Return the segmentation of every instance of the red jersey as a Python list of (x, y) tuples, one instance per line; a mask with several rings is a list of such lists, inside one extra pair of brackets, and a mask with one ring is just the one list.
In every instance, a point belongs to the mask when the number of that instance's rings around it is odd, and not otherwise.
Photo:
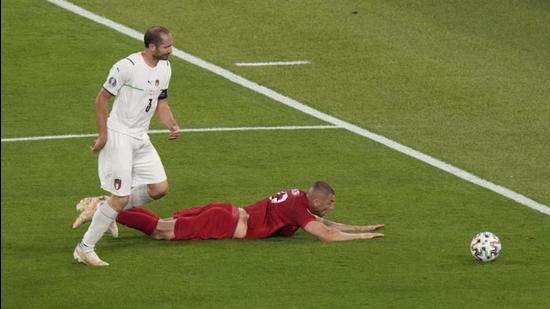
[(246, 239), (256, 239), (265, 238), (276, 235), (289, 237), (295, 233), (299, 227), (303, 228), (310, 222), (317, 219), (310, 212), (308, 208), (308, 201), (306, 193), (297, 189), (293, 189), (288, 191), (278, 193), (245, 208), (249, 215)]

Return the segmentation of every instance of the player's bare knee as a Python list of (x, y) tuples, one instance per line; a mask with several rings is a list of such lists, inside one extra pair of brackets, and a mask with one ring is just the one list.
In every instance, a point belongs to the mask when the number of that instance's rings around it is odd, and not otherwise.
[(150, 235), (153, 239), (158, 240), (170, 240), (169, 234), (163, 231), (155, 231)]
[(175, 238), (175, 234), (174, 232), (176, 220), (172, 219), (160, 219), (158, 222), (155, 230), (151, 236), (156, 239), (161, 240), (170, 240)]
[(240, 208), (238, 208), (239, 213), (238, 216), (238, 221), (237, 226), (234, 233), (233, 238), (242, 239), (246, 238), (247, 230), (248, 228), (247, 223), (249, 216), (249, 215), (244, 209)]
[(123, 210), (124, 207), (128, 204), (129, 200), (129, 196), (118, 196), (112, 195), (108, 202), (109, 204), (114, 210), (119, 212)]
[(159, 199), (168, 194), (169, 188), (168, 183), (169, 182), (165, 181), (157, 184), (148, 185), (148, 192), (151, 197), (151, 198), (156, 199), (154, 200)]
[(247, 211), (241, 208), (239, 208), (239, 216), (240, 220), (241, 220), (246, 223), (247, 223), (247, 222), (249, 218), (249, 216), (248, 212), (245, 212)]

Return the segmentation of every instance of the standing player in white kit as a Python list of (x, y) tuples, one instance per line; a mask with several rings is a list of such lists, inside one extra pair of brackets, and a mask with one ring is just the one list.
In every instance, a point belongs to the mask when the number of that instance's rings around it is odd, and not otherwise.
[[(98, 130), (98, 137), (91, 151), (99, 153), (98, 171), (102, 189), (111, 192), (111, 196), (99, 206), (93, 217), (92, 221), (81, 242), (76, 246), (73, 255), (76, 260), (91, 266), (106, 266), (110, 265), (98, 257), (94, 249), (96, 244), (114, 221), (121, 210), (143, 205), (166, 195), (168, 191), (168, 182), (160, 157), (150, 141), (147, 133), (151, 117), (156, 112), (161, 122), (170, 130), (169, 139), (176, 139), (180, 134), (180, 129), (175, 120), (168, 104), (168, 87), (171, 75), (170, 64), (167, 60), (172, 51), (173, 39), (171, 33), (165, 27), (155, 26), (148, 29), (144, 36), (145, 49), (119, 61), (112, 67), (105, 82), (96, 99), (96, 119)], [(113, 95), (115, 98), (113, 108), (108, 118), (108, 101)]]

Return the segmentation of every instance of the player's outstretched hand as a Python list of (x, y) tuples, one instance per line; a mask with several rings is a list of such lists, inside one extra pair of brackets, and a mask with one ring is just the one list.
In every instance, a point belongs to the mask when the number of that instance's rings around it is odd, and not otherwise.
[(178, 138), (180, 136), (181, 132), (180, 127), (178, 125), (174, 125), (169, 129), (170, 131), (168, 138), (169, 140), (173, 140)]
[(378, 233), (362, 233), (361, 236), (362, 234), (362, 239), (371, 239), (375, 238), (384, 237), (384, 234)]
[(106, 142), (106, 138), (104, 137), (98, 137), (95, 142), (93, 146), (90, 147), (91, 151), (95, 153), (97, 153), (105, 146)]
[(378, 224), (374, 225), (370, 225), (366, 226), (365, 227), (364, 231), (374, 231), (384, 227), (384, 224)]

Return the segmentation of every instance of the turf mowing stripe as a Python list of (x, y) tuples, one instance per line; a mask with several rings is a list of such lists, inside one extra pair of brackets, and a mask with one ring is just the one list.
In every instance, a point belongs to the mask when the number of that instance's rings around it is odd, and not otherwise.
[[(175, 48), (173, 48), (173, 55), (223, 77), (237, 84), (273, 99), (281, 103), (332, 124), (346, 129), (352, 132), (380, 143), (388, 147), (424, 162), (458, 177), (502, 195), (532, 209), (533, 209), (550, 216), (550, 207), (535, 201), (525, 196), (481, 178), (473, 174), (394, 141), (383, 136), (362, 128), (319, 111), (297, 101), (247, 79), (218, 66)], [(139, 40), (143, 40), (143, 34), (120, 24), (86, 10), (66, 1), (60, 0), (47, 0), (50, 2), (93, 21), (111, 28), (117, 31)]]
[(295, 65), (310, 64), (310, 61), (280, 61), (278, 62), (263, 62), (243, 63), (235, 63), (236, 66), (276, 66)]
[[(239, 127), (205, 128), (185, 129), (181, 129), (181, 132), (191, 133), (204, 132), (216, 132), (239, 131), (261, 131), (284, 130), (300, 130), (323, 129), (340, 129), (340, 127), (331, 125), (318, 125), (316, 126), (282, 126), (260, 127)], [(38, 136), (25, 137), (7, 138), (2, 138), (1, 143), (8, 142), (33, 141), (41, 140), (64, 139), (92, 137), (96, 137), (98, 134), (91, 133), (87, 134), (74, 134), (60, 135)], [(148, 133), (153, 134), (167, 133), (170, 131), (166, 129), (162, 130), (149, 130)]]

